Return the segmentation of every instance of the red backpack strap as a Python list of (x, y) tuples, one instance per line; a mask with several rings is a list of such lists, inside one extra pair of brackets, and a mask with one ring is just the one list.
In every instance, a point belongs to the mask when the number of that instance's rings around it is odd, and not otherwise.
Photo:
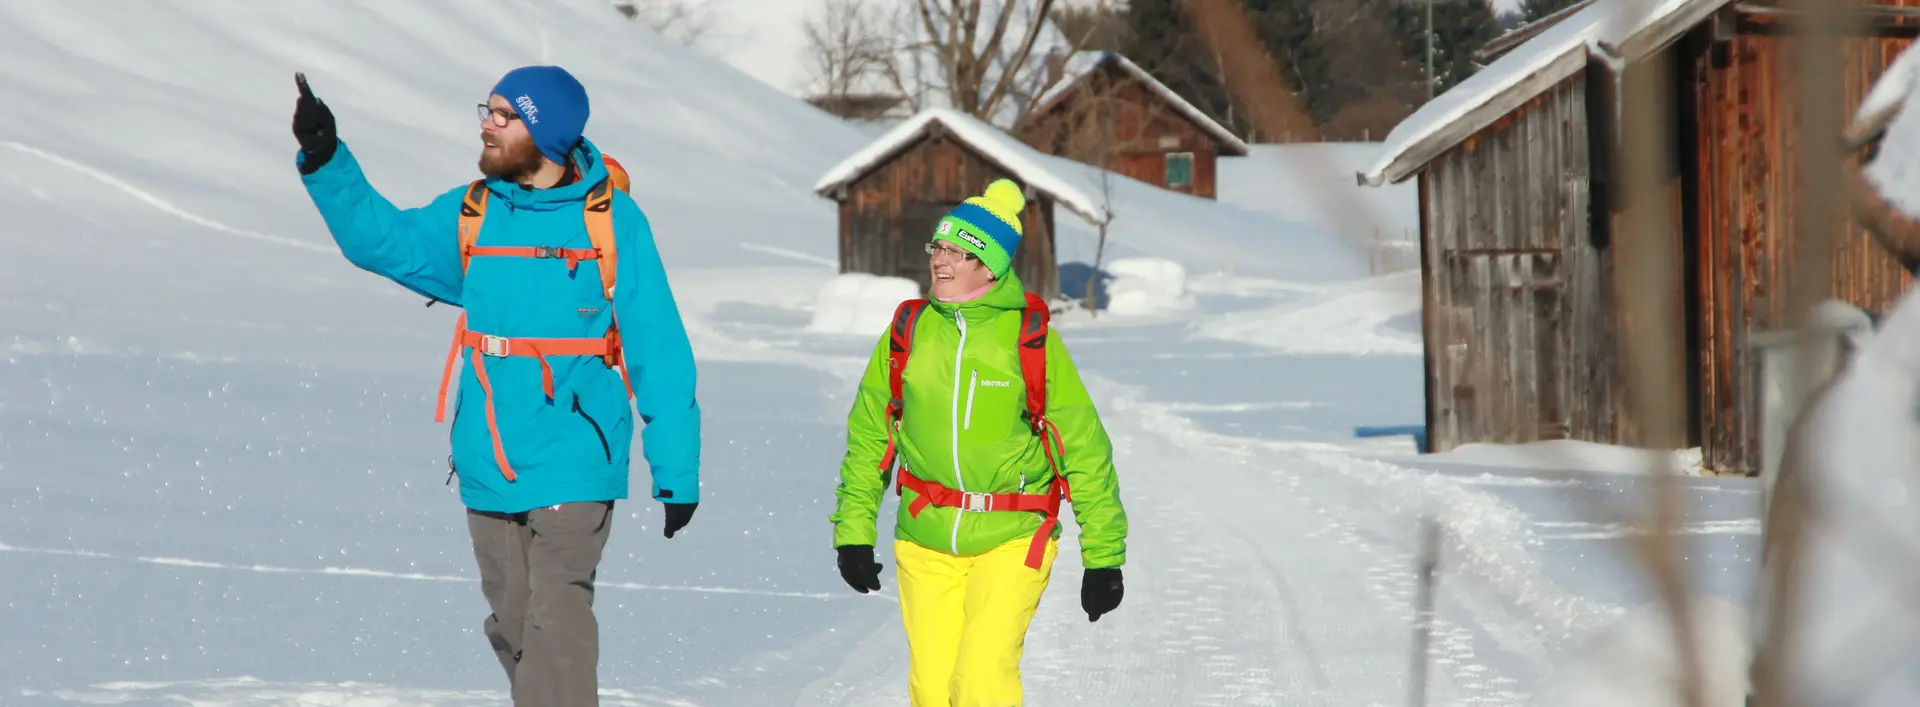
[(1027, 414), (1030, 423), (1037, 423), (1044, 418), (1046, 403), (1046, 345), (1050, 312), (1044, 301), (1035, 294), (1026, 293), (1027, 306), (1022, 315), (1022, 327), (1019, 342), (1019, 360), (1027, 394)]
[(884, 471), (891, 471), (896, 460), (895, 428), (902, 418), (904, 401), (903, 378), (918, 319), (929, 304), (929, 300), (923, 298), (903, 301), (897, 308), (890, 328), (889, 343), (889, 397), (886, 407), (886, 427), (888, 435), (887, 445), (878, 467)]
[(1035, 434), (1039, 436), (1054, 477), (1050, 488), (1041, 526), (1037, 530), (1026, 560), (1028, 567), (1037, 568), (1041, 566), (1047, 541), (1058, 524), (1061, 500), (1070, 501), (1070, 493), (1061, 465), (1065, 450), (1057, 428), (1046, 418), (1047, 390), (1046, 346), (1049, 332), (1050, 311), (1043, 299), (1032, 293), (1026, 293), (1027, 306), (1022, 315), (1022, 326), (1018, 346), (1019, 360), (1027, 394), (1026, 417)]

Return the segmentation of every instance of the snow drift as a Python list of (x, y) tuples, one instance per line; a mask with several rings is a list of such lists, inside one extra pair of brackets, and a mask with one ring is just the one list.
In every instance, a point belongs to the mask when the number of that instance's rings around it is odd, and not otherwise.
[(862, 273), (844, 273), (830, 280), (820, 288), (807, 330), (818, 333), (840, 334), (876, 338), (886, 332), (899, 304), (904, 301), (921, 297), (918, 284), (905, 278), (876, 276)]
[(1181, 264), (1166, 259), (1141, 257), (1116, 260), (1106, 268), (1113, 279), (1105, 285), (1106, 309), (1114, 314), (1150, 316), (1181, 311), (1191, 307), (1194, 301), (1186, 292), (1187, 272)]

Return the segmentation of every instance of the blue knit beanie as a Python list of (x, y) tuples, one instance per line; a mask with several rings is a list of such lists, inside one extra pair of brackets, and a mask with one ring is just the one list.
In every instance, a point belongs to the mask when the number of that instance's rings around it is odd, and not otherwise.
[(581, 138), (590, 113), (586, 89), (566, 70), (557, 66), (526, 66), (509, 71), (494, 87), (491, 92), (506, 99), (520, 116), (540, 152), (561, 166), (569, 164), (569, 153)]

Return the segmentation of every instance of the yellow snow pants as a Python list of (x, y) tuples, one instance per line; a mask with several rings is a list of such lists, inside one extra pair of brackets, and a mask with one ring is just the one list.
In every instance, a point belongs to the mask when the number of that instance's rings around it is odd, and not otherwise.
[(1039, 571), (1025, 565), (1031, 537), (1022, 537), (976, 557), (960, 557), (902, 540), (895, 540), (896, 573), (901, 609), (910, 651), (909, 693), (911, 707), (1018, 707), (1024, 703), (1019, 670), (1026, 634), (1048, 582), (1058, 547), (1058, 540), (1049, 540)]

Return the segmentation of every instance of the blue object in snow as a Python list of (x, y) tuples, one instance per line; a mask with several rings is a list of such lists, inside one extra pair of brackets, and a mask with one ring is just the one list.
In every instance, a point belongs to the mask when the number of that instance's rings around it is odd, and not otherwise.
[(1427, 449), (1427, 432), (1424, 425), (1403, 425), (1399, 426), (1356, 426), (1354, 432), (1355, 436), (1363, 438), (1404, 435), (1409, 435), (1413, 437), (1416, 447), (1416, 451), (1424, 453)]

